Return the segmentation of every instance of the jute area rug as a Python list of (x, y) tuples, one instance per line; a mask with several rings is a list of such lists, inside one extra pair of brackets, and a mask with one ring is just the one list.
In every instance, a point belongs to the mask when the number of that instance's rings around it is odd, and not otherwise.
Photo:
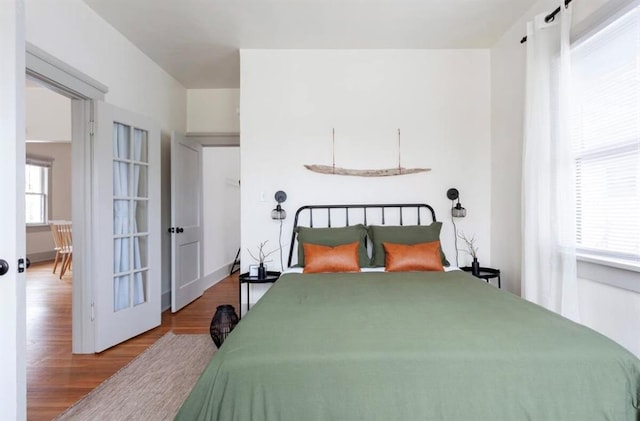
[(166, 334), (140, 355), (55, 419), (60, 421), (67, 420), (172, 420), (216, 350), (210, 335), (176, 335), (170, 332)]

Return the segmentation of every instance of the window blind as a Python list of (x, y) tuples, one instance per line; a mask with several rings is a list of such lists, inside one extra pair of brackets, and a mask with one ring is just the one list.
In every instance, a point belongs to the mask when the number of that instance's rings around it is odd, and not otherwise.
[(572, 49), (571, 132), (576, 168), (576, 222), (578, 250), (592, 254), (640, 262), (640, 7), (635, 7), (593, 35), (576, 43)]

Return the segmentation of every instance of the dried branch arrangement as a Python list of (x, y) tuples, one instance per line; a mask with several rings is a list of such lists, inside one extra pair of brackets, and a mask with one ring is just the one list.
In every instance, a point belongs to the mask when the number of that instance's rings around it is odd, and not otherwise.
[(258, 247), (258, 257), (256, 257), (248, 248), (247, 250), (249, 254), (253, 259), (261, 264), (266, 263), (264, 262), (269, 262), (272, 260), (266, 260), (266, 258), (277, 251), (279, 250), (277, 249), (267, 252), (265, 251), (265, 247), (268, 241), (269, 240), (262, 242), (261, 242)]
[(465, 242), (466, 246), (466, 249), (461, 249), (461, 251), (463, 251), (469, 254), (472, 258), (476, 259), (477, 257), (477, 252), (479, 248), (476, 244), (476, 238), (474, 234), (470, 239), (466, 237), (465, 233), (461, 231), (458, 233), (458, 237)]

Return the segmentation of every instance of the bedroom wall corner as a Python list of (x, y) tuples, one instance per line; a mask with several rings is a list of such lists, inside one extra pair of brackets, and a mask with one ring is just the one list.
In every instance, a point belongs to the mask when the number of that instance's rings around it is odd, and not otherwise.
[[(456, 187), (460, 190), (461, 202), (468, 210), (468, 217), (456, 221), (460, 230), (479, 239), (481, 263), (491, 265), (490, 240), (491, 157), (490, 152), (490, 73), (489, 50), (241, 50), (241, 198), (242, 202), (241, 231), (243, 271), (251, 261), (246, 249), (256, 247), (262, 240), (277, 245), (279, 224), (269, 218), (274, 205), (273, 194), (282, 188), (290, 198), (282, 205), (290, 214), (284, 225), (283, 240), (285, 264), (290, 241), (293, 212), (304, 204), (423, 202), (431, 203), (444, 226), (441, 239), (450, 261), (455, 262), (454, 236), (450, 216), (451, 203), (446, 197), (447, 188)], [(398, 149), (397, 129), (401, 129), (403, 167), (431, 167), (431, 172), (403, 176), (372, 178), (335, 176), (313, 173), (304, 168), (304, 164), (332, 164), (332, 128), (336, 129), (336, 165), (364, 169), (389, 168), (397, 165)], [(468, 264), (468, 257), (460, 252), (460, 266)], [(279, 268), (279, 257), (271, 264)]]

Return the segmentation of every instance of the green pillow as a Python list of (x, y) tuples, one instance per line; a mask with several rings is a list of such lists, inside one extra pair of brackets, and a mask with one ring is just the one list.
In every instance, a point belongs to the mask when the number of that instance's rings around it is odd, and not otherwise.
[[(368, 233), (373, 245), (373, 253), (372, 262), (373, 266), (381, 267), (385, 267), (385, 255), (383, 242), (387, 242), (399, 244), (411, 245), (419, 243), (431, 242), (440, 240), (440, 233), (442, 226), (442, 222), (434, 222), (430, 225), (394, 226), (368, 226)], [(440, 247), (440, 254), (443, 266), (449, 266), (449, 263)]]
[(371, 267), (371, 262), (367, 252), (365, 239), (367, 235), (367, 230), (364, 225), (359, 224), (353, 226), (334, 228), (318, 228), (298, 227), (296, 228), (298, 244), (298, 261), (297, 266), (304, 266), (304, 252), (303, 243), (309, 243), (327, 246), (334, 246), (352, 243), (356, 241), (360, 243), (358, 249), (360, 267)]

